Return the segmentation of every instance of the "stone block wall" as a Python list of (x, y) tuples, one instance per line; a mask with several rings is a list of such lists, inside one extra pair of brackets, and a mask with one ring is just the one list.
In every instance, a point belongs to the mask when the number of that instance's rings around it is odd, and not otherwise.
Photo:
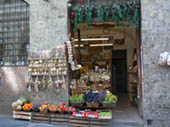
[(12, 102), (16, 101), (18, 98), (23, 97), (27, 98), (31, 103), (36, 104), (44, 104), (42, 103), (47, 102), (50, 104), (54, 104), (59, 106), (62, 102), (68, 103), (68, 90), (62, 88), (57, 91), (58, 90), (54, 88), (52, 89), (48, 88), (41, 90), (37, 94), (35, 91), (29, 92), (28, 91), (26, 82), (28, 78), (28, 68), (26, 67), (2, 67), (0, 70), (2, 77), (2, 86), (0, 86), (0, 114), (10, 115), (12, 112), (12, 108), (11, 106)]
[[(32, 50), (37, 49), (39, 50), (55, 48), (56, 46), (64, 43), (67, 39), (67, 0), (24, 0), (29, 4), (30, 8), (30, 49)], [(51, 104), (56, 104), (58, 105), (63, 102), (68, 102), (68, 89), (62, 89), (58, 92), (54, 89), (48, 89), (41, 91), (38, 93), (32, 92), (28, 92), (27, 88), (26, 87), (26, 81), (28, 77), (28, 72), (27, 74), (28, 68), (26, 67), (4, 67), (0, 69), (0, 70), (2, 74), (2, 80), (3, 86), (0, 87), (0, 114), (11, 114), (12, 112), (11, 103), (21, 96), (28, 98), (32, 103), (37, 104), (41, 104), (46, 101), (47, 102)]]
[(45, 49), (53, 48), (57, 45), (63, 44), (66, 40), (67, 41), (67, 17), (67, 1), (69, 0), (25, 0), (29, 3), (30, 7), (30, 37), (31, 49), (34, 50), (35, 48), (40, 50)]
[(25, 67), (4, 67), (0, 69), (2, 78), (1, 77), (2, 86), (0, 88), (0, 114), (6, 114), (8, 115), (12, 113), (12, 109), (11, 105), (14, 100), (15, 102), (17, 98), (23, 96), (25, 96), (29, 98), (31, 97), (29, 95), (25, 95), (26, 91), (25, 82), (27, 72), (27, 68)]
[(170, 12), (170, 0), (141, 0), (142, 26), (142, 45), (143, 53), (142, 51), (143, 57), (143, 91), (143, 102), (144, 120), (153, 120), (150, 125), (153, 127), (165, 127), (170, 126), (170, 123), (166, 122), (170, 119), (170, 67), (162, 67), (158, 65), (159, 57), (160, 53), (166, 51), (170, 51)]

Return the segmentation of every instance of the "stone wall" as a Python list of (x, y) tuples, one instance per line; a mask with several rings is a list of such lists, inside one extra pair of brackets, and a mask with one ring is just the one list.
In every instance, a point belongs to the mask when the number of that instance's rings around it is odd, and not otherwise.
[(151, 125), (154, 127), (169, 127), (170, 123), (167, 122), (170, 118), (170, 68), (166, 67), (162, 67), (158, 65), (159, 57), (160, 53), (166, 51), (170, 51), (170, 12), (170, 0), (141, 0), (142, 14), (142, 38), (143, 60), (143, 103), (144, 119), (147, 120), (151, 120)]
[(57, 89), (52, 89), (48, 88), (44, 89), (37, 93), (34, 91), (28, 92), (27, 86), (26, 82), (28, 78), (28, 68), (26, 67), (2, 67), (0, 70), (2, 77), (2, 86), (0, 86), (0, 114), (4, 114), (8, 115), (12, 113), (12, 109), (11, 104), (19, 98), (21, 97), (25, 97), (26, 98), (34, 104), (42, 104), (43, 102), (47, 102), (50, 104), (54, 104), (59, 106), (62, 102), (68, 103), (68, 90), (62, 88), (57, 91)]
[[(64, 43), (67, 39), (67, 0), (24, 0), (29, 3), (30, 7), (30, 44), (31, 50), (38, 49), (40, 50), (52, 48), (56, 47), (56, 46)], [(68, 89), (61, 89), (58, 93), (56, 89), (48, 89), (41, 91), (38, 93), (33, 92), (29, 92), (26, 88), (26, 81), (28, 77), (28, 72), (27, 74), (28, 68), (26, 67), (4, 67), (0, 69), (0, 70), (2, 74), (2, 82), (3, 86), (0, 87), (0, 114), (11, 114), (12, 112), (11, 103), (21, 96), (28, 98), (32, 103), (36, 104), (40, 104), (46, 101), (47, 102), (51, 104), (56, 104), (58, 105), (63, 102), (68, 102)], [(65, 87), (68, 87), (67, 83)]]
[(47, 49), (55, 47), (57, 45), (63, 44), (66, 40), (67, 42), (67, 1), (69, 0), (26, 0), (30, 5), (30, 37), (31, 49), (34, 50), (35, 48), (40, 50), (43, 49)]

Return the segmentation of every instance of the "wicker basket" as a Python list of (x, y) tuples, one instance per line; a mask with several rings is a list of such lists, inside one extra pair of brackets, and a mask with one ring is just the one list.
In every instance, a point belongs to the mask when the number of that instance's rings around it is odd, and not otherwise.
[(83, 103), (71, 103), (71, 106), (74, 107), (82, 107), (83, 105)]
[(112, 109), (116, 107), (116, 103), (104, 103), (102, 104), (104, 108), (111, 108)]
[(12, 109), (15, 111), (22, 111), (22, 109)]
[(23, 111), (27, 112), (31, 112), (33, 110), (31, 109), (23, 109)]
[(88, 108), (98, 108), (99, 107), (99, 103), (86, 103)]
[(49, 112), (48, 108), (41, 111), (40, 109), (40, 113), (45, 114), (47, 114)]

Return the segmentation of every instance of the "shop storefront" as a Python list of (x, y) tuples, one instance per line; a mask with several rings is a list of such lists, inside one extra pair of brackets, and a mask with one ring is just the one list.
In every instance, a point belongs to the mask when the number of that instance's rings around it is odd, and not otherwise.
[[(69, 99), (61, 101), (56, 98), (56, 103), (49, 100), (36, 102), (36, 100), (28, 102), (26, 98), (20, 98), (12, 103), (14, 119), (26, 119), (35, 122), (42, 122), (56, 124), (62, 124), (78, 126), (86, 126), (86, 124), (99, 126), (109, 126), (112, 120), (112, 116), (115, 109), (124, 108), (128, 105), (136, 112), (140, 111), (139, 107), (140, 91), (141, 91), (139, 82), (140, 72), (140, 63), (138, 35), (137, 33), (139, 28), (139, 3), (133, 2), (114, 3), (112, 7), (108, 5), (93, 5), (92, 3), (80, 1), (79, 3), (68, 3), (73, 5), (69, 10), (70, 32), (70, 40), (65, 42), (66, 43), (50, 49), (42, 50), (35, 49), (30, 52), (28, 57), (29, 63), (28, 67), (27, 92), (39, 95), (48, 91), (52, 91), (59, 95), (65, 91)], [(125, 98), (127, 103), (121, 104)]]
[[(169, 118), (169, 67), (167, 67), (169, 46), (169, 21), (163, 17), (168, 17), (169, 0), (165, 2), (153, 1), (140, 1), (141, 7), (137, 1), (114, 1), (110, 0), (106, 1), (100, 0), (96, 1), (76, 0), (70, 1), (64, 0), (60, 3), (53, 0), (37, 2), (37, 1), (26, 0), (28, 3), (24, 13), (30, 16), (30, 22), (28, 17), (21, 17), (21, 21), (18, 19), (16, 24), (10, 19), (5, 19), (2, 29), (7, 37), (2, 39), (6, 39), (6, 43), (0, 46), (1, 48), (8, 47), (0, 53), (6, 56), (1, 62), (2, 66), (0, 70), (1, 74), (0, 99), (0, 113), (6, 112), (11, 115), (16, 119), (21, 119), (29, 120), (33, 122), (43, 122), (53, 124), (60, 124), (76, 126), (82, 125), (97, 126), (108, 126), (117, 122), (123, 123), (127, 117), (130, 122), (140, 119), (143, 125), (157, 127), (164, 127), (169, 126), (168, 120)], [(23, 28), (30, 25), (30, 47), (25, 38), (18, 39), (25, 44), (18, 46), (21, 48), (9, 49), (12, 47), (18, 47), (7, 43), (14, 42), (15, 34), (10, 34), (14, 31), (19, 35), (24, 32), (16, 27)], [(2, 9), (5, 8), (14, 8), (19, 6), (21, 11), (25, 4), (10, 4), (9, 0), (5, 5), (0, 4), (1, 12), (6, 11), (1, 19), (4, 20), (6, 14), (11, 13), (15, 10), (17, 15), (17, 9)], [(21, 56), (19, 53), (20, 49), (26, 51), (27, 47), (31, 49), (27, 60), (28, 54)], [(9, 54), (5, 55), (8, 49), (12, 50)], [(18, 61), (17, 57), (21, 57), (22, 61)], [(160, 63), (158, 61), (161, 53)], [(7, 29), (12, 25), (12, 29)], [(141, 15), (138, 13), (141, 9)], [(15, 45), (19, 45), (16, 41)], [(137, 122), (131, 124), (136, 125)], [(28, 33), (23, 36), (28, 36)], [(16, 56), (16, 59), (12, 56)]]

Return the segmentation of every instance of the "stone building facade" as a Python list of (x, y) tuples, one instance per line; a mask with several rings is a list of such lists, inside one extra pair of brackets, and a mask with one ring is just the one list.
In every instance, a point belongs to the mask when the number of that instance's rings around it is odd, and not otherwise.
[[(170, 68), (166, 67), (162, 67), (158, 65), (159, 57), (160, 53), (166, 51), (170, 51), (170, 7), (170, 0), (141, 0), (141, 48), (142, 70), (142, 108), (143, 112), (142, 116), (146, 126), (151, 127), (169, 127), (170, 125), (170, 85)], [(30, 6), (30, 43), (31, 49), (37, 48), (38, 49), (47, 49), (55, 46), (64, 42), (68, 39), (68, 21), (67, 4), (68, 0), (26, 0)], [(39, 93), (39, 95), (30, 94), (26, 92), (24, 86), (27, 75), (27, 67), (9, 68), (1, 68), (3, 80), (3, 86), (0, 87), (0, 113), (5, 114), (10, 114), (12, 110), (11, 107), (11, 102), (15, 100), (18, 96), (27, 95), (34, 102), (41, 102), (42, 100), (46, 101), (49, 97), (51, 102), (57, 100), (61, 102), (68, 99), (68, 91), (63, 91), (61, 95), (56, 95), (47, 91), (47, 93)], [(10, 82), (9, 75), (11, 79), (12, 78), (16, 78), (15, 82), (16, 86), (15, 92), (11, 90), (12, 87), (9, 82)]]

